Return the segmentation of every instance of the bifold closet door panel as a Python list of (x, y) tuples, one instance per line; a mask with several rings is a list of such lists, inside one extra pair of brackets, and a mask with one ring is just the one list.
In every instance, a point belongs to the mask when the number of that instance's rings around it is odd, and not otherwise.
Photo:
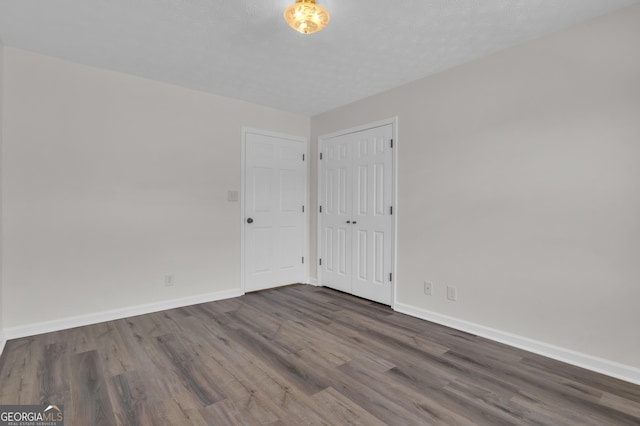
[(320, 233), (320, 284), (390, 305), (392, 296), (391, 274), (392, 266), (392, 244), (393, 156), (391, 141), (393, 131), (391, 124), (335, 137), (321, 142), (320, 151), (322, 155), (320, 162)]

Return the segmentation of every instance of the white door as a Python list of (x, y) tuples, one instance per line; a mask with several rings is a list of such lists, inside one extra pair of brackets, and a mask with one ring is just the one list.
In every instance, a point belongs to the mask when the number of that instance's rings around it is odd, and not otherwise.
[(306, 266), (304, 262), (306, 243), (305, 219), (306, 181), (306, 140), (291, 138), (258, 131), (247, 130), (244, 134), (245, 150), (244, 201), (244, 237), (243, 252), (244, 291), (252, 291), (306, 281)]
[(320, 214), (321, 225), (320, 229), (321, 251), (321, 284), (346, 292), (352, 292), (351, 280), (352, 270), (352, 211), (352, 145), (349, 139), (343, 138), (335, 138), (323, 142), (321, 148), (323, 159), (320, 163), (320, 174), (321, 186), (320, 205), (322, 210)]
[(388, 305), (392, 303), (393, 231), (393, 157), (392, 144), (393, 126), (389, 124), (321, 140), (320, 148), (322, 158), (320, 165), (320, 204), (322, 208), (320, 215), (320, 284)]

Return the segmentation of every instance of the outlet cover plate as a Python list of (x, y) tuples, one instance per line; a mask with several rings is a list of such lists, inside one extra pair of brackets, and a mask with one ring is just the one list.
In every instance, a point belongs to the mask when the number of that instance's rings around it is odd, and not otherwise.
[(424, 294), (427, 295), (431, 296), (432, 295), (433, 285), (431, 282), (424, 281)]
[(447, 286), (447, 299), (451, 301), (456, 301), (457, 299), (457, 288), (453, 286)]
[(165, 285), (166, 286), (173, 286), (175, 281), (174, 279), (174, 275), (170, 274), (169, 275), (165, 275), (165, 281), (164, 279)]

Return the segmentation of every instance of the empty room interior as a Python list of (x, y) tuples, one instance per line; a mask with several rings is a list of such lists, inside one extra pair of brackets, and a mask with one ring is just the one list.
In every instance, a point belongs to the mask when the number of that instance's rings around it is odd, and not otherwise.
[(0, 144), (1, 150), (0, 355), (0, 423), (18, 419), (27, 410), (56, 415), (68, 425), (300, 425), (304, 424), (539, 425), (640, 425), (640, 0), (476, 0), (391, 2), (359, 0), (162, 0), (0, 0)]

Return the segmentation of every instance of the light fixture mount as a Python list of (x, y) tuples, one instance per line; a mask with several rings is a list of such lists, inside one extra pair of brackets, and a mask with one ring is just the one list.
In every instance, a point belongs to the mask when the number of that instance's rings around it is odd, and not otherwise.
[(318, 5), (317, 5), (315, 0), (296, 0), (296, 3), (286, 8), (284, 12), (284, 19), (290, 27), (299, 32), (305, 34), (310, 34), (322, 30), (328, 23), (330, 18), (329, 14), (325, 9)]

